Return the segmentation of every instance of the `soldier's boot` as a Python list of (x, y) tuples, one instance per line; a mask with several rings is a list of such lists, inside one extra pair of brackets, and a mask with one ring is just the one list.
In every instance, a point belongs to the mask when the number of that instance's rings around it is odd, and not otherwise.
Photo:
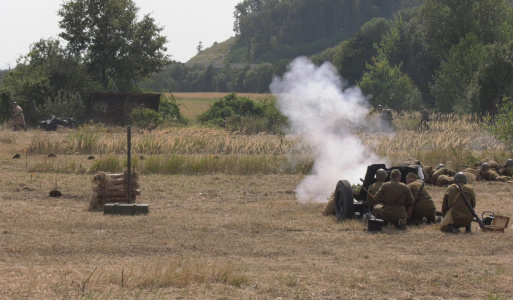
[(401, 230), (406, 230), (406, 224), (404, 220), (400, 219), (399, 219), (397, 223), (397, 228)]
[(26, 125), (20, 125), (25, 131), (26, 133), (27, 129), (25, 126)]
[(447, 226), (448, 232), (455, 234), (457, 234), (461, 233), (460, 229), (452, 225), (449, 225)]
[(472, 233), (471, 226), (472, 225), (469, 225), (465, 227), (466, 234), (467, 233)]

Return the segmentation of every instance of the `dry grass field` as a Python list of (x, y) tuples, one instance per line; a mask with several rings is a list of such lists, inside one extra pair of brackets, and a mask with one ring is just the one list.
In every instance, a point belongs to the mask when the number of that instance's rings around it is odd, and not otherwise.
[[(66, 137), (71, 133), (65, 130), (49, 133), (35, 129), (15, 133), (4, 127), (0, 131), (0, 204), (0, 299), (464, 299), (513, 299), (513, 230), (510, 226), (503, 234), (478, 231), (476, 222), (472, 234), (451, 235), (440, 232), (437, 225), (422, 225), (403, 232), (386, 226), (381, 233), (369, 233), (363, 221), (352, 220), (339, 223), (334, 216), (322, 217), (323, 203), (299, 204), (294, 190), (306, 175), (301, 173), (279, 173), (233, 174), (219, 171), (195, 175), (143, 172), (140, 178), (141, 192), (138, 202), (149, 204), (150, 214), (138, 216), (116, 216), (88, 210), (92, 189), (92, 173), (88, 170), (100, 159), (97, 145), (88, 153)], [(266, 146), (250, 146), (257, 156), (271, 148), (269, 156), (277, 155), (288, 145), (274, 146), (280, 139), (266, 136), (244, 136), (207, 131), (202, 135), (195, 128), (175, 131), (136, 132), (134, 138), (151, 149), (154, 156), (169, 151), (185, 152), (185, 136), (198, 135), (207, 140), (206, 148), (217, 142), (231, 153), (243, 153), (245, 148), (231, 145), (250, 144), (252, 139), (265, 139)], [(434, 130), (426, 134), (434, 144), (405, 144), (417, 134), (406, 130), (394, 140), (380, 143), (381, 151), (397, 151), (402, 156), (417, 155), (431, 163), (444, 157), (434, 153), (456, 148), (456, 154), (470, 154), (470, 149), (456, 147), (460, 141), (449, 142), (451, 135), (433, 124)], [(501, 215), (513, 216), (513, 183), (478, 182), (473, 185), (477, 196), (477, 212), (492, 210)], [(123, 131), (110, 129), (102, 132), (103, 156), (111, 153), (122, 155), (123, 150), (117, 146)], [(440, 210), (444, 188), (428, 186)], [(473, 154), (478, 157), (506, 155), (496, 149), (481, 149)], [(56, 187), (63, 193), (62, 198), (49, 197), (49, 192)], [(57, 158), (47, 158), (49, 149), (55, 150)], [(160, 142), (155, 144), (143, 142), (152, 137)], [(137, 162), (141, 170), (149, 160)], [(496, 147), (483, 141), (479, 147)], [(98, 156), (96, 160), (86, 160), (89, 154)], [(150, 155), (143, 146), (137, 152)], [(16, 153), (22, 154), (20, 159), (11, 158)]]

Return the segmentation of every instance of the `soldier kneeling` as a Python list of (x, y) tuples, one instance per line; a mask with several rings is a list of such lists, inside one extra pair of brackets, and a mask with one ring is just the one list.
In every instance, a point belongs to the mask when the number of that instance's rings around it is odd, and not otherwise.
[(447, 187), (444, 197), (442, 207), (442, 213), (443, 219), (441, 225), (441, 230), (445, 232), (456, 233), (460, 233), (460, 227), (464, 227), (467, 233), (471, 233), (471, 224), (474, 217), (466, 203), (462, 193), (464, 193), (470, 204), (474, 209), (476, 205), (476, 198), (472, 187), (467, 184), (467, 179), (465, 174), (459, 171), (455, 176), (455, 181), (460, 184), (462, 192), (461, 194), (456, 183)]

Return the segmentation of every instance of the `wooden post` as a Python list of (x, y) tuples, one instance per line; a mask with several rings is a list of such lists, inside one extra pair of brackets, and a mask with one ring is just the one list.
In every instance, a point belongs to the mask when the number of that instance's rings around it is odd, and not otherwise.
[(131, 194), (131, 175), (132, 177), (131, 170), (131, 125), (127, 125), (127, 171), (128, 175), (127, 186), (127, 203), (132, 203)]

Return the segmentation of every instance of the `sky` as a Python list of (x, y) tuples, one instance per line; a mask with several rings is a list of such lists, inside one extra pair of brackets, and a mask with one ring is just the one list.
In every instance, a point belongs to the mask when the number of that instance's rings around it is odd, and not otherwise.
[[(185, 62), (196, 55), (199, 42), (201, 41), (205, 50), (216, 42), (223, 42), (234, 35), (233, 28), (234, 20), (233, 16), (234, 8), (241, 0), (134, 0), (136, 6), (140, 8), (138, 15), (140, 21), (144, 15), (149, 14), (154, 18), (157, 25), (165, 29), (160, 33), (168, 38), (167, 53), (174, 61)], [(58, 34), (62, 32), (58, 24), (61, 18), (56, 14), (64, 0), (0, 0), (0, 10), (2, 14), (0, 21), (0, 69), (8, 69), (16, 66), (16, 58), (29, 52), (30, 46), (41, 39), (58, 38)]]

